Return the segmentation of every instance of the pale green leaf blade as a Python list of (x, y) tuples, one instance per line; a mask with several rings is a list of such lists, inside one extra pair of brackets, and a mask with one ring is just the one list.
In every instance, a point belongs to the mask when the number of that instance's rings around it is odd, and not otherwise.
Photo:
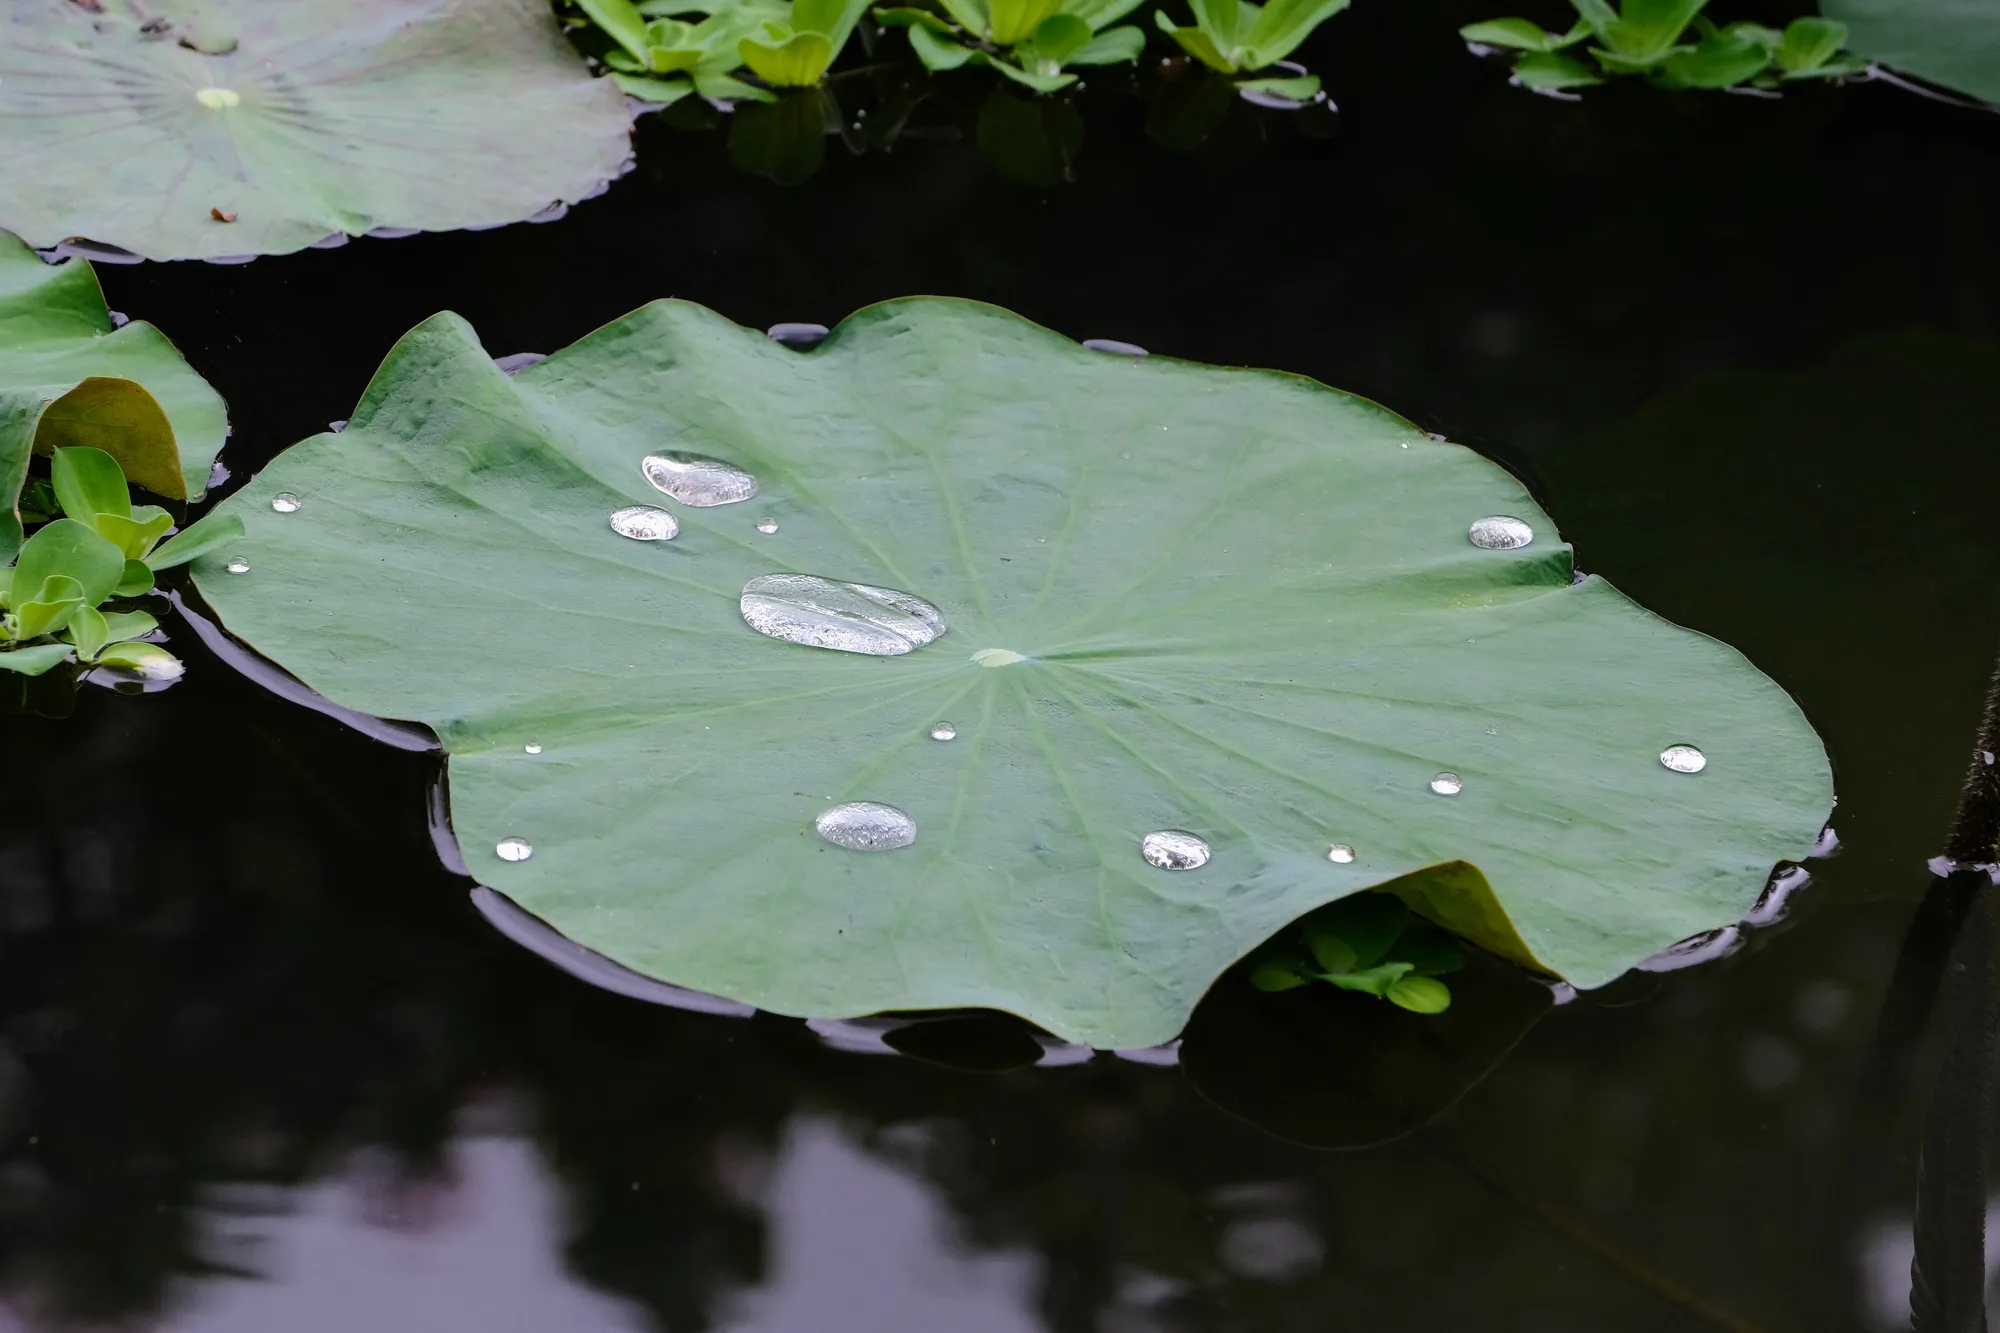
[(83, 600), (93, 607), (107, 599), (123, 577), (125, 560), (119, 549), (80, 521), (64, 518), (48, 523), (27, 539), (21, 548), (16, 566), (15, 585), (17, 596), (53, 577), (74, 579), (80, 586)]
[(105, 616), (94, 608), (79, 606), (67, 621), (67, 635), (76, 650), (79, 661), (91, 662), (111, 639)]
[[(805, 357), (694, 305), (657, 302), (512, 377), (497, 372), (463, 320), (439, 315), (393, 349), (344, 432), (284, 452), (218, 511), (243, 520), (247, 574), (198, 558), (193, 579), (229, 630), (340, 705), (432, 726), (448, 751), (452, 824), (475, 875), (577, 940), (649, 975), (796, 1015), (977, 1005), (1017, 1012), (1068, 1038), (1119, 1048), (1169, 1039), (1223, 968), (1317, 906), (1378, 886), (1457, 933), (1592, 986), (1690, 934), (1740, 919), (1779, 860), (1805, 854), (1832, 800), (1824, 749), (1786, 694), (1729, 647), (1658, 619), (1596, 577), (1571, 585), (1571, 558), (1549, 518), (1508, 473), (1370, 403), (1291, 375), (1102, 356), (990, 306), (923, 298), (863, 310)], [(937, 640), (888, 658), (810, 648), (754, 633), (738, 606), (748, 580), (788, 570), (904, 591), (933, 601), (950, 623)], [(760, 487), (750, 503), (681, 507), (673, 542), (632, 542), (608, 526), (612, 510), (664, 501), (639, 466), (665, 442), (748, 470)], [(894, 852), (851, 852), (816, 835), (815, 819), (842, 801), (880, 801), (909, 813), (917, 841)], [(1145, 833), (1189, 830), (1213, 849), (1199, 868), (1166, 872), (1139, 854)], [(1499, 513), (1532, 525), (1534, 542), (1513, 551), (1472, 546), (1468, 525)], [(1677, 742), (1707, 751), (1702, 773), (1670, 772), (1658, 755)], [(308, 512), (273, 514), (281, 489), (322, 498)], [(1463, 778), (1455, 797), (1432, 792), (1442, 770)], [(527, 860), (496, 854), (510, 837), (533, 845)], [(1356, 848), (1351, 865), (1328, 861), (1329, 840)]]
[(117, 462), (106, 452), (94, 448), (73, 446), (55, 449), (51, 463), (51, 481), (64, 514), (94, 527), (101, 516), (130, 519), (132, 507), (125, 477)]
[(144, 563), (155, 572), (184, 564), (218, 549), (241, 537), (244, 531), (242, 520), (233, 513), (216, 512), (208, 515), (190, 527), (176, 534), (144, 558)]
[(57, 643), (24, 646), (15, 648), (0, 648), (0, 670), (28, 676), (38, 676), (67, 660), (73, 652), (69, 645)]

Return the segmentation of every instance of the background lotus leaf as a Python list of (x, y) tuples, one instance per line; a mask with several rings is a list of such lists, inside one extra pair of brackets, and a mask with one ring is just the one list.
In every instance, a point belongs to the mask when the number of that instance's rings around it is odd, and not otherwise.
[[(1829, 768), (1817, 738), (1786, 694), (1727, 646), (1659, 620), (1595, 577), (1572, 585), (1570, 552), (1521, 486), (1502, 470), (1369, 402), (1290, 375), (1100, 354), (990, 306), (927, 297), (869, 307), (803, 355), (685, 302), (654, 303), (511, 377), (497, 370), (456, 315), (430, 319), (394, 348), (343, 432), (297, 444), (220, 507), (248, 525), (240, 546), (195, 561), (195, 581), (229, 629), (343, 706), (432, 725), (448, 750), (451, 816), (472, 873), (587, 946), (658, 978), (801, 1016), (977, 1005), (1018, 1013), (1067, 1038), (1120, 1048), (1168, 1040), (1226, 965), (1315, 905), (1385, 883), (1487, 947), (1594, 986), (1669, 943), (1743, 915), (1778, 858), (1804, 855), (1831, 804)], [(853, 655), (763, 638), (743, 623), (737, 596), (749, 578), (788, 570), (901, 589), (941, 607), (949, 631), (901, 657)], [(670, 449), (746, 467), (762, 488), (747, 504), (681, 507), (647, 484), (640, 460)], [(816, 815), (853, 799), (891, 803), (916, 820), (913, 847), (857, 853), (815, 835)], [(1142, 836), (1187, 829), (1214, 850), (1200, 869), (1167, 872), (1140, 857)], [(680, 536), (664, 543), (621, 538), (607, 515), (635, 503), (672, 508)], [(1526, 519), (1538, 536), (1521, 550), (1475, 548), (1468, 525), (1494, 513)], [(1705, 772), (1668, 772), (1657, 756), (1678, 741), (1707, 751)], [(1432, 793), (1442, 770), (1463, 777), (1459, 796)], [(533, 844), (526, 861), (496, 854), (511, 837)]]
[(332, 235), (388, 227), (441, 230), (518, 222), (556, 201), (585, 198), (618, 173), (628, 154), (629, 123), (618, 88), (588, 75), (541, 0), (167, 0), (145, 6), (146, 22), (119, 0), (96, 12), (71, 0), (18, 0), (0, 23), (0, 223), (42, 248), (77, 235), (159, 259), (291, 252)]
[(15, 237), (0, 232), (0, 563), (11, 557), (22, 536), (15, 507), (30, 454), (72, 444), (101, 448), (118, 459), (128, 479), (169, 500), (199, 499), (206, 491), (211, 467), (228, 434), (226, 408), (218, 393), (188, 366), (169, 340), (153, 325), (135, 321), (116, 328), (90, 264), (78, 260), (46, 265)]
[(1821, 0), (1824, 15), (1848, 24), (1850, 51), (1933, 83), (2000, 104), (2000, 6), (1989, 0)]

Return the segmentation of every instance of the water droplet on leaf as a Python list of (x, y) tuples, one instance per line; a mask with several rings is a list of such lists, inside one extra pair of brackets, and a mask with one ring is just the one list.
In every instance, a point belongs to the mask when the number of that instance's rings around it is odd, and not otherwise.
[(1512, 516), (1496, 515), (1478, 519), (1468, 529), (1468, 538), (1475, 547), (1492, 550), (1510, 550), (1528, 546), (1534, 538), (1533, 529), (1525, 522)]
[(647, 456), (642, 463), (642, 473), (656, 489), (691, 507), (710, 507), (749, 500), (757, 493), (757, 481), (751, 474), (729, 463), (698, 455), (676, 452)]
[(916, 824), (908, 815), (896, 807), (873, 802), (848, 802), (833, 806), (820, 814), (815, 821), (816, 832), (827, 841), (841, 847), (859, 851), (886, 851), (908, 846), (915, 842), (917, 835)]
[(772, 517), (766, 517), (759, 520), (756, 525), (756, 530), (760, 533), (768, 535), (776, 533), (779, 528), (778, 521)]
[(1141, 843), (1142, 857), (1157, 868), (1180, 871), (1199, 868), (1207, 863), (1211, 855), (1211, 849), (1205, 841), (1190, 833), (1177, 830), (1162, 830), (1145, 835)]
[(1463, 790), (1463, 780), (1459, 775), (1449, 772), (1441, 772), (1431, 780), (1429, 786), (1434, 793), (1445, 796), (1455, 796)]
[(239, 557), (229, 560), (225, 567), (227, 573), (234, 575), (239, 575), (249, 572), (250, 564), (244, 559)]
[(613, 511), (608, 520), (613, 530), (625, 537), (642, 541), (666, 541), (675, 538), (679, 532), (677, 520), (665, 510), (649, 506), (632, 506)]
[(524, 745), (524, 753), (531, 755), (537, 755), (541, 753), (543, 748), (539, 743), (530, 742)]
[(271, 506), (274, 511), (283, 514), (297, 513), (302, 504), (297, 495), (289, 492), (280, 492), (271, 499)]
[(1355, 850), (1351, 845), (1335, 843), (1331, 846), (1328, 853), (1328, 860), (1337, 864), (1351, 864), (1355, 859)]
[(950, 741), (956, 738), (957, 733), (953, 724), (941, 722), (931, 728), (929, 734), (931, 739), (935, 741)]
[(518, 837), (507, 837), (496, 843), (495, 852), (502, 860), (513, 862), (521, 862), (530, 858), (533, 853), (532, 845), (525, 839)]
[(1011, 650), (996, 648), (989, 648), (976, 651), (969, 659), (986, 668), (997, 668), (1027, 660), (1024, 656)]
[(210, 86), (199, 89), (195, 92), (195, 98), (201, 106), (211, 110), (218, 110), (236, 107), (241, 101), (240, 94), (231, 89)]
[(1677, 744), (1668, 747), (1660, 753), (1659, 760), (1663, 766), (1675, 772), (1689, 774), (1699, 773), (1705, 768), (1707, 761), (1705, 754), (1693, 745)]
[(878, 656), (902, 655), (943, 635), (948, 627), (945, 617), (935, 606), (910, 594), (869, 585), (839, 582), (811, 575), (783, 574), (755, 577), (744, 586), (739, 605), (744, 620), (759, 633), (791, 643)]

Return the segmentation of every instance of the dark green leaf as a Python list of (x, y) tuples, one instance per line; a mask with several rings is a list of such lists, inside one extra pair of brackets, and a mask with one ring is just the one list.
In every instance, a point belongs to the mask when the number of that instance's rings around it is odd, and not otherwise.
[(1531, 53), (1521, 57), (1515, 64), (1514, 77), (1524, 87), (1541, 90), (1558, 91), (1601, 84), (1602, 78), (1581, 62), (1564, 55), (1549, 53)]
[(125, 560), (119, 549), (77, 520), (65, 518), (44, 525), (22, 545), (16, 566), (15, 585), (17, 599), (25, 589), (38, 588), (50, 577), (64, 577), (77, 580), (84, 602), (94, 607), (111, 596), (123, 574)]
[(129, 517), (132, 509), (126, 479), (116, 460), (102, 450), (84, 447), (67, 447), (54, 450), (51, 465), (51, 483), (65, 515), (95, 527), (98, 516)]
[(69, 645), (61, 643), (0, 649), (0, 670), (27, 676), (38, 676), (67, 660), (72, 651)]
[[(1408, 920), (1408, 910), (1401, 900), (1389, 893), (1358, 893), (1323, 907), (1306, 918), (1302, 927), (1309, 948), (1328, 970), (1344, 970), (1335, 960), (1343, 950), (1348, 959), (1344, 969), (1367, 969), (1381, 961), (1404, 930)], [(1339, 950), (1332, 948), (1329, 942), (1337, 942)]]

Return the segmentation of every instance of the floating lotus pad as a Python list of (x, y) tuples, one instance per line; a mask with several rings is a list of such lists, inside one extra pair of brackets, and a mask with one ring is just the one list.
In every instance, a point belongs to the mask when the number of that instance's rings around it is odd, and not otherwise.
[(205, 493), (210, 469), (228, 434), (225, 404), (156, 327), (140, 321), (116, 329), (91, 266), (79, 260), (47, 266), (16, 238), (0, 232), (0, 564), (11, 558), (21, 536), (15, 507), (30, 454), (68, 445), (89, 445), (114, 454), (128, 478), (166, 499), (198, 499)]
[[(451, 816), (471, 871), (580, 943), (663, 980), (805, 1017), (964, 1005), (1012, 1011), (1072, 1040), (1129, 1048), (1171, 1039), (1219, 972), (1288, 922), (1328, 900), (1380, 885), (1495, 951), (1591, 987), (1683, 937), (1742, 917), (1777, 860), (1806, 853), (1832, 801), (1823, 747), (1787, 695), (1726, 645), (1659, 620), (1595, 577), (1578, 583), (1552, 522), (1506, 472), (1367, 401), (1285, 374), (1101, 355), (990, 306), (924, 297), (865, 309), (804, 355), (689, 303), (656, 302), (510, 378), (495, 369), (462, 319), (435, 316), (394, 348), (345, 430), (296, 445), (221, 507), (248, 525), (241, 548), (196, 561), (195, 580), (230, 630), (344, 706), (432, 725), (449, 753)], [(745, 585), (797, 573), (921, 597), (948, 627), (899, 655), (833, 650), (760, 634), (745, 623)], [(678, 536), (662, 543), (621, 537), (606, 515), (663, 499), (642, 464), (667, 450), (719, 461), (755, 477), (755, 502), (676, 508)], [(908, 817), (915, 840), (845, 838), (855, 802)], [(1474, 521), (1499, 514), (1533, 528), (1529, 545), (1486, 550), (1468, 537)], [(1199, 840), (1206, 857), (1147, 858), (1141, 844), (1161, 831)], [(1672, 744), (1699, 745), (1710, 761), (1698, 775), (1669, 771), (1659, 757)]]
[(291, 252), (331, 235), (388, 227), (443, 230), (520, 221), (558, 201), (585, 198), (618, 174), (628, 154), (629, 119), (616, 86), (591, 77), (561, 35), (545, 0), (166, 0), (146, 6), (156, 23), (144, 26), (117, 4), (98, 15), (72, 0), (17, 0), (0, 26), (0, 223), (42, 248), (77, 235), (159, 259)]
[(1824, 14), (1849, 25), (1848, 48), (1856, 54), (1929, 81), (1995, 103), (2000, 103), (2000, 7), (1991, 0), (1822, 0)]

